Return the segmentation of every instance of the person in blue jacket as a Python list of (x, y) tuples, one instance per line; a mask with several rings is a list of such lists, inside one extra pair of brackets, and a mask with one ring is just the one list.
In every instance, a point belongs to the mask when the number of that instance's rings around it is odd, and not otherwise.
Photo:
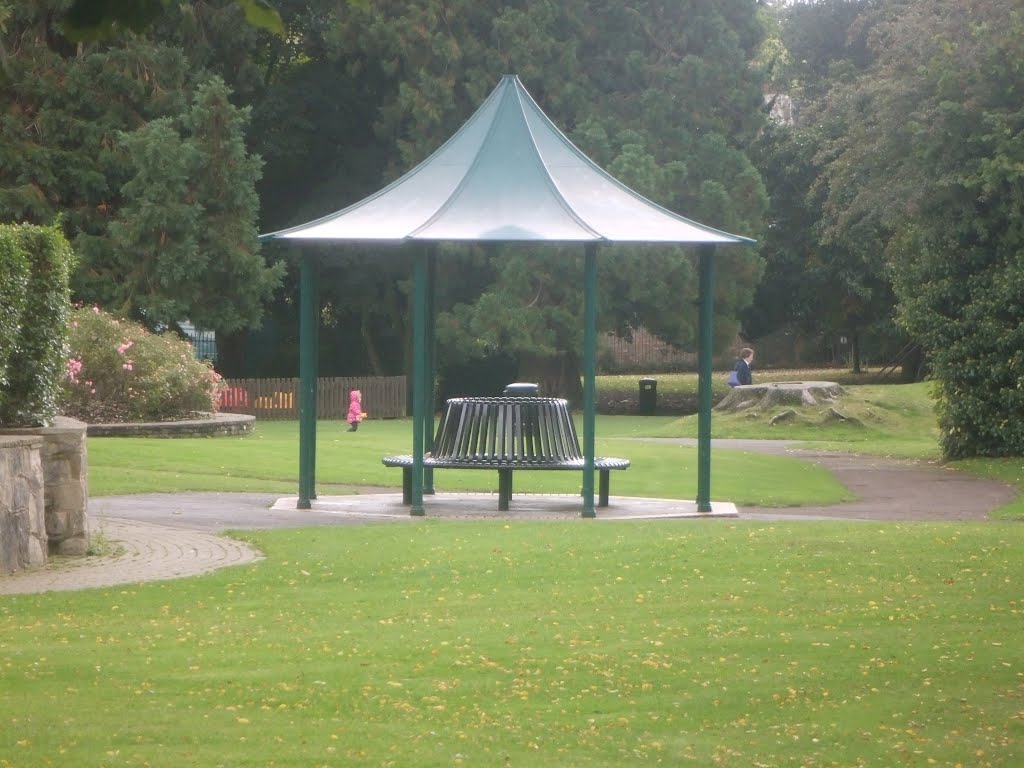
[(750, 365), (754, 358), (754, 351), (750, 348), (745, 347), (740, 350), (740, 356), (735, 365), (736, 378), (738, 385), (748, 385), (752, 384), (752, 375)]

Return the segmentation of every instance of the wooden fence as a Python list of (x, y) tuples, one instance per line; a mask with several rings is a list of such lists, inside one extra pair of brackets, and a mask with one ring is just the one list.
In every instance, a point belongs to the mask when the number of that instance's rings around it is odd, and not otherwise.
[[(348, 411), (350, 390), (355, 389), (361, 390), (363, 410), (368, 414), (367, 418), (401, 418), (407, 415), (406, 376), (390, 377), (349, 377), (319, 378), (317, 386), (318, 402), (317, 419), (345, 419)], [(249, 414), (263, 420), (297, 420), (299, 416), (299, 378), (265, 378), (261, 379), (226, 379), (220, 400), (220, 412)]]

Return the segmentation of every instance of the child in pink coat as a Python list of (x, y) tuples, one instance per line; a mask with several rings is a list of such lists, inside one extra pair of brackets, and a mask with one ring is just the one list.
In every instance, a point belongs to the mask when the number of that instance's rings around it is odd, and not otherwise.
[(347, 419), (349, 426), (349, 432), (357, 431), (358, 425), (368, 415), (362, 410), (361, 401), (361, 392), (353, 389), (350, 393), (350, 404)]

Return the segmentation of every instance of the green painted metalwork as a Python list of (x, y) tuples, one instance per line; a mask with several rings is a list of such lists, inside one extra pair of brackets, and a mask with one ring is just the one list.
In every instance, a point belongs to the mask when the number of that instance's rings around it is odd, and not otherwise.
[[(432, 243), (429, 247), (429, 262), (427, 268), (427, 298), (425, 352), (426, 385), (423, 393), (424, 401), (424, 446), (432, 446), (434, 436), (434, 406), (436, 379), (436, 335), (435, 331), (436, 305), (437, 245)], [(423, 467), (423, 482), (424, 494), (431, 495), (435, 494), (434, 483), (434, 471), (432, 467)]]
[(424, 516), (423, 495), (423, 468), (425, 413), (423, 393), (426, 389), (426, 344), (427, 286), (429, 253), (427, 248), (421, 248), (416, 255), (414, 274), (414, 296), (413, 307), (414, 321), (413, 344), (413, 458), (410, 514), (414, 516)]
[(585, 247), (584, 274), (584, 341), (583, 442), (584, 465), (582, 494), (583, 498), (582, 516), (586, 518), (595, 518), (594, 495), (595, 421), (596, 399), (595, 387), (596, 369), (597, 280), (597, 245), (588, 243)]
[(311, 508), (311, 499), (315, 499), (315, 455), (317, 404), (316, 357), (318, 328), (317, 297), (317, 276), (319, 268), (319, 259), (312, 254), (303, 254), (300, 266), (300, 334), (299, 436), (299, 490), (297, 509), (307, 509)]
[(704, 245), (699, 248), (699, 287), (700, 295), (699, 328), (700, 343), (698, 365), (699, 369), (698, 388), (698, 461), (697, 504), (698, 512), (707, 513), (712, 511), (710, 499), (712, 379), (715, 245)]

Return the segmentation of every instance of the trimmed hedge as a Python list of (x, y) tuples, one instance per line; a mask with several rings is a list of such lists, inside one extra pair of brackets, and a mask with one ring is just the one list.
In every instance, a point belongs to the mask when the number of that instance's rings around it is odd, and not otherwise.
[(58, 411), (57, 401), (66, 368), (66, 343), (70, 305), (69, 277), (74, 254), (58, 226), (0, 225), (7, 247), (14, 251), (20, 250), (29, 265), (24, 304), (18, 329), (8, 353), (6, 377), (0, 397), (0, 424), (7, 426), (35, 426), (51, 424)]
[(7, 382), (6, 373), (11, 356), (18, 343), (27, 295), (30, 266), (28, 257), (20, 244), (20, 240), (14, 226), (0, 226), (0, 409), (7, 398)]

